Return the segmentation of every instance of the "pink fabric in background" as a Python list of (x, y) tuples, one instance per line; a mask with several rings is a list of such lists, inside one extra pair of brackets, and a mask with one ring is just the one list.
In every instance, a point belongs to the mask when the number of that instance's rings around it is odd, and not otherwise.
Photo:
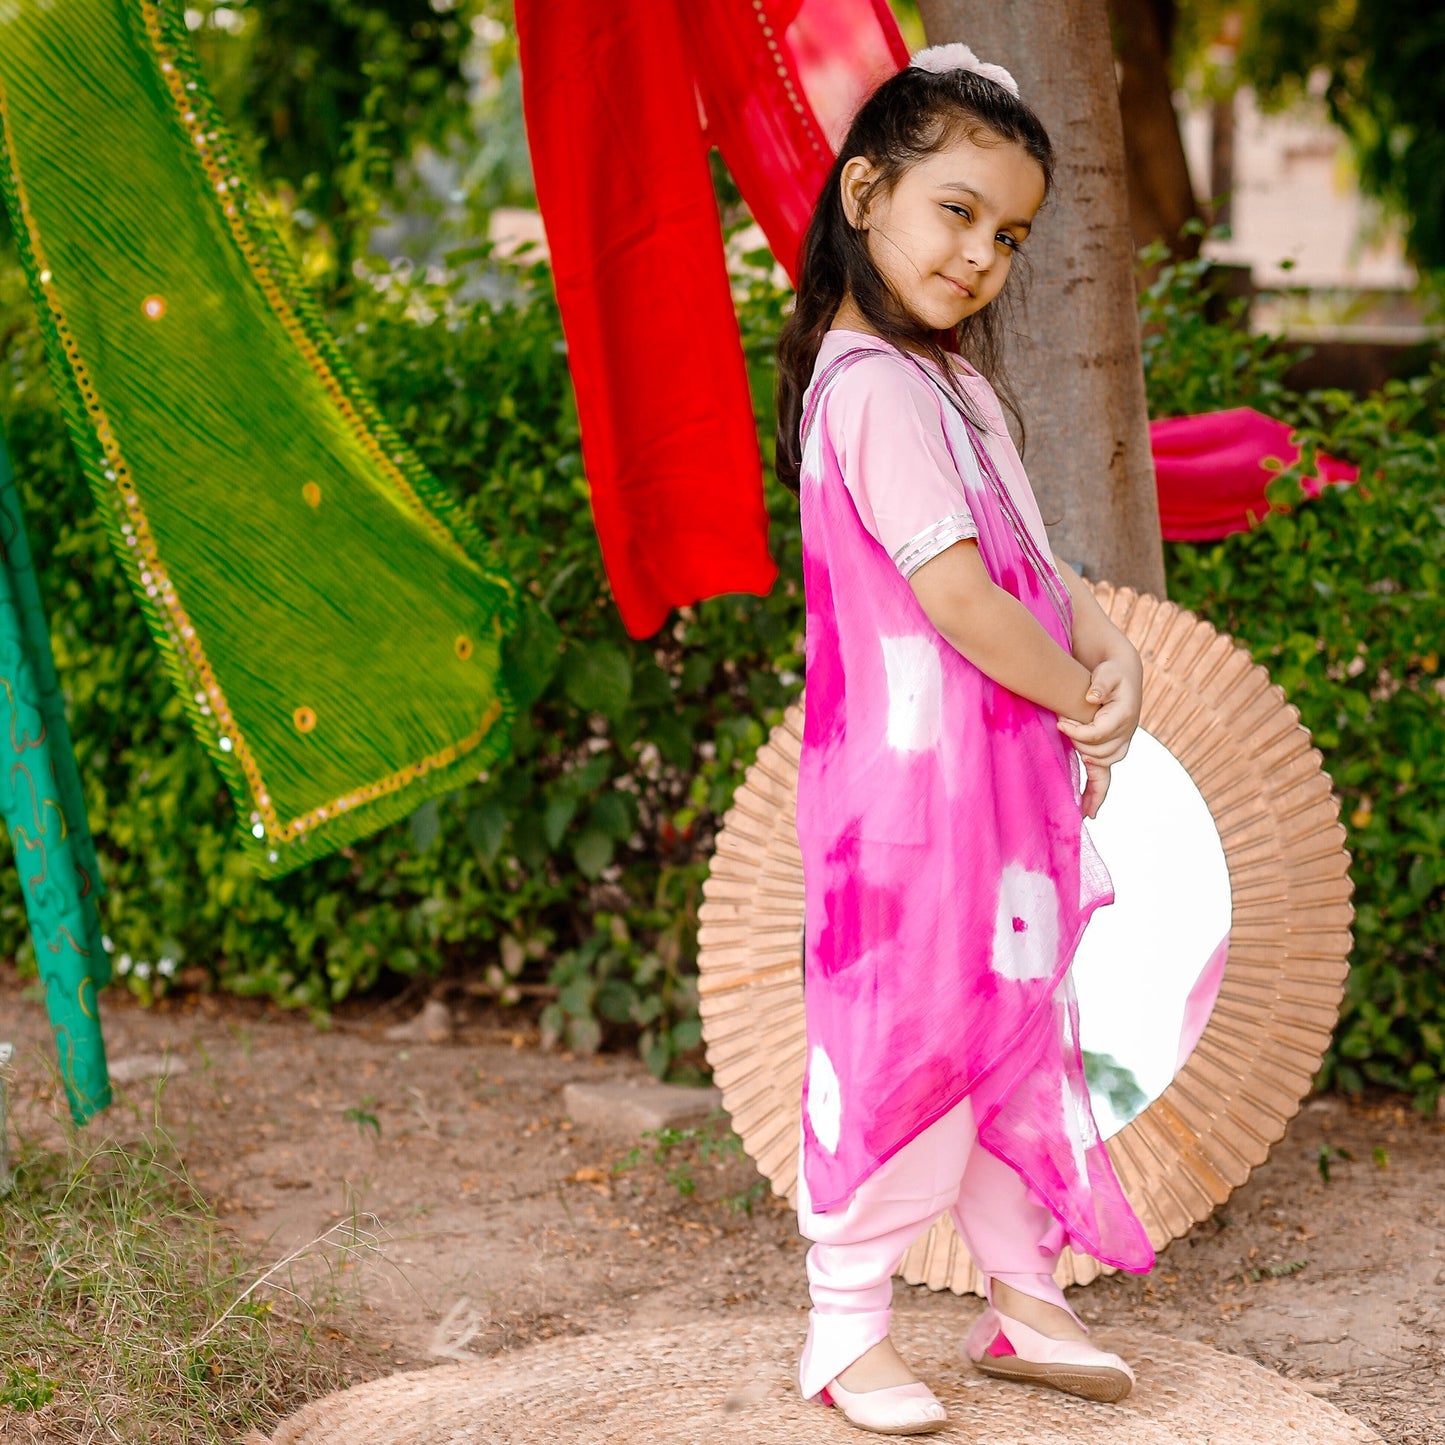
[[(1093, 1118), (1078, 1040), (1078, 1012), (1068, 968), (1090, 913), (1112, 897), (1110, 880), (1083, 827), (1077, 758), (1051, 713), (991, 681), (940, 636), (886, 549), (869, 533), (847, 484), (838, 439), (859, 435), (847, 414), (875, 390), (909, 389), (930, 406), (939, 438), (937, 494), (957, 493), (971, 517), (988, 574), (1025, 605), (1060, 646), (1069, 647), (1072, 610), (1021, 467), (1006, 481), (983, 442), (943, 395), (941, 377), (876, 338), (834, 331), (824, 341), (805, 417), (801, 496), (807, 610), (805, 727), (798, 783), (797, 826), (805, 877), (805, 1005), (808, 1058), (803, 1094), (804, 1179), (816, 1212), (843, 1207), (860, 1181), (964, 1097), (971, 1099), (981, 1144), (1018, 1173), (1060, 1221), (1060, 1234), (1105, 1263), (1142, 1271), (1154, 1261), (1147, 1235), (1122, 1193)], [(979, 374), (962, 367), (959, 375), (1000, 450), (1013, 451), (993, 390)]]
[(908, 52), (886, 0), (688, 0), (686, 29), (690, 56), (705, 117), (707, 139), (718, 148), (775, 256), (794, 280), (801, 242), (836, 150), (859, 106), (878, 85), (908, 62)]
[[(1249, 529), (1269, 511), (1264, 488), (1279, 472), (1263, 463), (1272, 458), (1289, 467), (1298, 459), (1299, 449), (1290, 442), (1291, 427), (1251, 409), (1241, 408), (1150, 422), (1150, 430), (1160, 508), (1162, 536), (1167, 540), (1211, 540)], [(1307, 495), (1316, 497), (1326, 484), (1356, 482), (1359, 469), (1321, 453), (1318, 459), (1319, 474), (1305, 482)]]
[(1182, 1069), (1202, 1036), (1211, 1015), (1221, 987), (1227, 962), (1230, 937), (1227, 932), (1206, 962), (1187, 998), (1175, 1068), (1176, 1075)]

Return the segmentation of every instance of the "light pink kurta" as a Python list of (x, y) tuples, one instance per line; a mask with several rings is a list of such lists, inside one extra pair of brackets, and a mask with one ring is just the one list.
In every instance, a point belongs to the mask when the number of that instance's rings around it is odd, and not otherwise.
[(807, 615), (806, 722), (798, 789), (798, 831), (805, 873), (807, 1064), (803, 1095), (804, 1178), (816, 1212), (841, 1207), (876, 1167), (965, 1096), (971, 1101), (981, 1144), (1017, 1171), (1061, 1223), (1061, 1236), (1108, 1263), (1142, 1271), (1154, 1254), (1118, 1184), (1094, 1123), (1083, 1073), (1069, 965), (1092, 908), (1113, 898), (1108, 877), (1082, 826), (1078, 760), (1050, 712), (995, 684), (940, 637), (904, 576), (961, 538), (975, 538), (991, 579), (1023, 602), (1060, 646), (1068, 649), (1072, 622), (1068, 592), (1054, 570), (1039, 512), (987, 381), (967, 370), (963, 384), (989, 430), (986, 444), (951, 402), (936, 371), (871, 336), (838, 330), (822, 346), (805, 409), (801, 499)]

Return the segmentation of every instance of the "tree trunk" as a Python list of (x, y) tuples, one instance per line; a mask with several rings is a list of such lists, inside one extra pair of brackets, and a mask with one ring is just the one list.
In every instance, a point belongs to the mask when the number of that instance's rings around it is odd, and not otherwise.
[(1189, 174), (1172, 95), (1169, 72), (1173, 23), (1173, 0), (1109, 0), (1113, 23), (1115, 52), (1119, 68), (1119, 95), (1127, 171), (1131, 227), (1136, 248), (1163, 239), (1175, 256), (1197, 255), (1199, 237), (1181, 238), (1179, 233), (1186, 222), (1201, 216)]
[(1033, 273), (1026, 323), (1012, 350), (1011, 369), (1028, 418), (1028, 468), (1056, 553), (1088, 575), (1164, 595), (1164, 569), (1140, 352), (1122, 134), (1106, 0), (919, 0), (930, 42), (966, 41), (983, 60), (1007, 66), (1048, 129), (1056, 149), (1056, 190), (1028, 244)]
[(1227, 94), (1214, 98), (1211, 111), (1210, 162), (1210, 196), (1212, 207), (1212, 223), (1228, 232), (1233, 224), (1232, 200), (1235, 183), (1235, 93), (1231, 90)]

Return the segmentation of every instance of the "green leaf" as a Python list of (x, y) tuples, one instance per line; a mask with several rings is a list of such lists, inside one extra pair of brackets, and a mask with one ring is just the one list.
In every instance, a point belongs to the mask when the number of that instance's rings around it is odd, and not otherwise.
[(535, 812), (529, 811), (514, 820), (512, 831), (514, 848), (519, 861), (527, 868), (533, 870), (541, 869), (549, 852), (540, 817)]
[(1418, 856), (1411, 861), (1407, 877), (1408, 887), (1413, 898), (1418, 902), (1422, 903), (1430, 897), (1435, 890), (1434, 869), (1428, 859)]
[(576, 798), (563, 795), (555, 797), (549, 802), (544, 812), (543, 825), (544, 834), (550, 848), (554, 850), (558, 847), (577, 810)]
[(673, 695), (669, 674), (649, 658), (639, 664), (634, 674), (632, 689), (632, 705), (637, 708), (649, 708), (660, 707), (671, 703)]
[(672, 1028), (672, 1044), (675, 1051), (681, 1053), (693, 1049), (700, 1044), (702, 1036), (700, 1019), (691, 1018), (682, 1020)]
[(577, 834), (572, 845), (573, 856), (579, 869), (586, 878), (595, 880), (612, 861), (615, 845), (613, 839), (605, 833), (587, 826)]
[(657, 1021), (663, 1013), (664, 1005), (662, 998), (656, 993), (649, 994), (635, 993), (630, 1021), (642, 1028)]
[(635, 824), (635, 802), (630, 795), (619, 791), (603, 795), (594, 805), (589, 816), (589, 825), (617, 841), (623, 841), (632, 834)]
[(490, 864), (495, 862), (504, 840), (508, 821), (506, 811), (497, 800), (489, 799), (470, 811), (466, 819), (466, 829), (468, 840), (484, 861)]
[(717, 665), (716, 658), (704, 652), (694, 652), (687, 657), (683, 665), (681, 677), (681, 690), (684, 695), (691, 695), (701, 691), (711, 679)]
[(518, 626), (506, 639), (503, 656), (504, 675), (514, 703), (519, 711), (529, 710), (546, 689), (560, 662), (560, 632), (555, 622), (531, 600), (522, 597), (519, 601)]
[(589, 1017), (592, 1013), (595, 994), (595, 989), (590, 978), (585, 976), (571, 979), (558, 993), (557, 1003), (569, 1018)]
[(620, 979), (609, 979), (599, 987), (596, 997), (596, 1010), (603, 1018), (615, 1023), (626, 1023), (632, 1021), (637, 998), (636, 990), (631, 985)]
[(434, 798), (426, 801), (410, 816), (409, 826), (412, 842), (419, 853), (427, 853), (437, 841), (441, 830), (439, 802)]
[(595, 1053), (600, 1046), (602, 1037), (601, 1028), (596, 1019), (589, 1017), (574, 1017), (567, 1020), (564, 1031), (564, 1037), (568, 1047), (574, 1052), (586, 1054)]
[(612, 766), (612, 761), (607, 754), (598, 754), (564, 776), (558, 785), (574, 797), (579, 798), (595, 791), (607, 778)]
[(543, 1009), (539, 1019), (540, 1031), (544, 1047), (549, 1047), (561, 1038), (567, 1022), (565, 1012), (557, 1002), (547, 1004)]
[(686, 768), (692, 764), (695, 741), (692, 727), (688, 719), (682, 716), (664, 716), (655, 719), (652, 729), (652, 740), (657, 746), (663, 758), (675, 767)]
[(569, 699), (583, 711), (601, 713), (610, 718), (616, 718), (626, 710), (631, 697), (632, 671), (627, 654), (619, 648), (606, 643), (597, 643), (590, 646), (569, 647), (563, 659), (564, 688)]
[(660, 1079), (665, 1077), (672, 1058), (672, 1050), (669, 1037), (664, 1031), (648, 1040), (645, 1035), (640, 1047), (645, 1064), (653, 1076)]

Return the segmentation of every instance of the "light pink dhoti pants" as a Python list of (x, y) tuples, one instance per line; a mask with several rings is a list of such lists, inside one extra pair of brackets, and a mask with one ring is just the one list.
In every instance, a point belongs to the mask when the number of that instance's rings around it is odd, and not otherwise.
[(807, 1252), (806, 1264), (813, 1307), (798, 1375), (802, 1395), (809, 1399), (889, 1332), (893, 1276), (910, 1244), (946, 1210), (981, 1272), (1073, 1313), (1051, 1275), (1063, 1243), (1063, 1227), (1012, 1168), (977, 1143), (971, 1104), (965, 1099), (904, 1146), (859, 1186), (845, 1208), (814, 1214), (799, 1160), (798, 1207), (800, 1234), (814, 1242)]

